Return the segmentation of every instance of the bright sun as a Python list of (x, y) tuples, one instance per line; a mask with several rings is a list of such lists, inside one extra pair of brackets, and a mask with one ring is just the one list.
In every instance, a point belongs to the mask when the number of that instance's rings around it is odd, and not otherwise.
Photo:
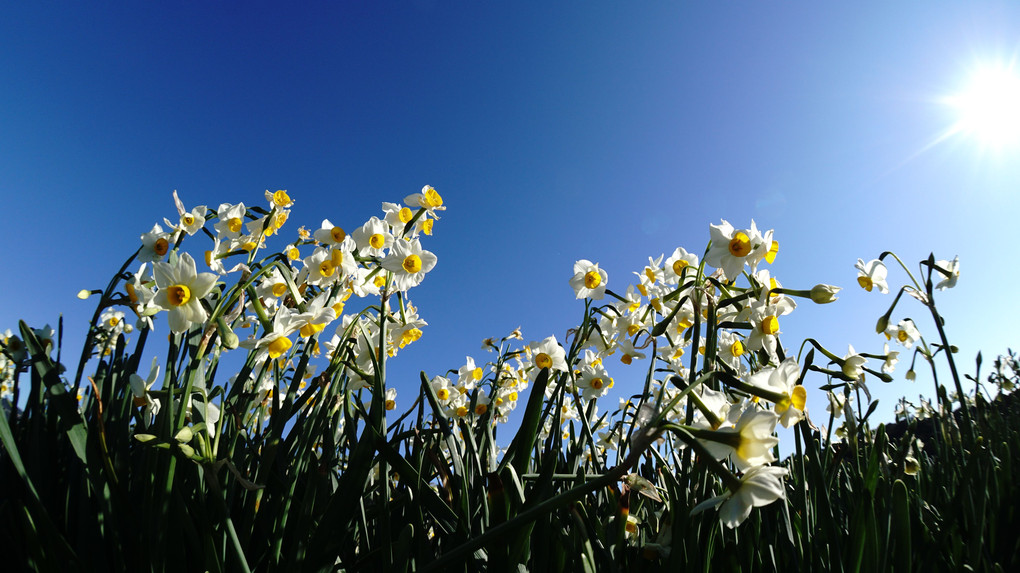
[(983, 67), (974, 72), (965, 90), (954, 96), (947, 99), (947, 103), (957, 111), (957, 121), (952, 131), (974, 138), (979, 144), (993, 148), (1000, 148), (1020, 144), (1020, 77), (1011, 67)]

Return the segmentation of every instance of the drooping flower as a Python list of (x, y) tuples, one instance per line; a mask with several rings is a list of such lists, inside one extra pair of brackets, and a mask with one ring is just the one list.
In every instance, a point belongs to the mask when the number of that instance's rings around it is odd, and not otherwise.
[(785, 499), (785, 488), (782, 478), (788, 474), (788, 469), (778, 467), (759, 465), (749, 469), (741, 476), (739, 487), (735, 490), (729, 489), (721, 495), (700, 504), (692, 510), (691, 515), (720, 504), (719, 515), (721, 522), (729, 528), (734, 528), (745, 520), (750, 514), (752, 507), (759, 507), (768, 505), (779, 499)]
[(852, 345), (848, 345), (849, 352), (842, 358), (841, 370), (844, 375), (849, 378), (856, 381), (861, 379), (864, 374), (863, 366), (867, 363), (867, 358), (856, 353)]
[(172, 332), (177, 333), (185, 332), (194, 324), (204, 323), (208, 316), (200, 301), (204, 297), (210, 293), (218, 277), (212, 273), (197, 273), (195, 262), (189, 253), (182, 253), (175, 263), (161, 262), (154, 263), (153, 269), (155, 281), (158, 289), (153, 302), (161, 308), (168, 311), (168, 322)]
[(789, 357), (777, 367), (764, 368), (749, 377), (748, 382), (752, 385), (768, 388), (782, 395), (783, 399), (776, 403), (774, 407), (774, 412), (780, 415), (780, 422), (783, 426), (788, 428), (802, 420), (805, 416), (806, 402), (806, 389), (798, 383), (801, 371), (794, 357)]
[(766, 464), (776, 460), (771, 449), (780, 441), (773, 434), (779, 417), (776, 413), (766, 410), (762, 410), (752, 404), (746, 407), (734, 427), (724, 427), (710, 433), (701, 433), (697, 436), (709, 453), (719, 459), (729, 456), (738, 469), (745, 470), (757, 465)]
[(957, 255), (952, 261), (944, 260), (940, 260), (936, 261), (936, 270), (937, 276), (941, 276), (942, 280), (935, 285), (935, 289), (942, 290), (955, 287), (960, 274), (959, 267), (959, 258)]
[(869, 292), (876, 288), (883, 294), (888, 293), (888, 286), (886, 281), (887, 273), (887, 269), (882, 261), (876, 259), (865, 263), (863, 259), (859, 259), (855, 267), (858, 271), (858, 282), (862, 288)]
[(575, 262), (573, 269), (574, 274), (570, 281), (570, 285), (574, 289), (577, 299), (588, 298), (595, 300), (601, 300), (604, 296), (608, 281), (608, 276), (606, 272), (598, 267), (598, 264), (583, 259)]

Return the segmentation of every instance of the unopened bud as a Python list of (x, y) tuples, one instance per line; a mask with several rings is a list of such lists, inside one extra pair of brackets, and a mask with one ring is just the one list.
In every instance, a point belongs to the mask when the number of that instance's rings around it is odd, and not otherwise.
[(825, 304), (833, 302), (837, 300), (836, 294), (842, 289), (840, 287), (824, 284), (818, 284), (813, 287), (810, 292), (810, 296), (813, 301), (818, 304)]
[(91, 290), (85, 289), (81, 289), (77, 294), (77, 298), (82, 299), (80, 300), (85, 300), (91, 296), (92, 292)]
[(876, 333), (884, 333), (888, 327), (889, 321), (889, 314), (881, 316), (876, 325)]
[(906, 372), (905, 377), (908, 381), (914, 381), (916, 378), (916, 372), (912, 369), (911, 369)]

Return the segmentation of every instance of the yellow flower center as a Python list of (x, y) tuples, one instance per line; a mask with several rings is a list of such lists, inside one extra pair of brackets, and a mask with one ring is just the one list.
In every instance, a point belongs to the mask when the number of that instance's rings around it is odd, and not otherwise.
[(737, 357), (741, 356), (744, 352), (744, 346), (740, 340), (733, 342), (730, 347), (730, 351), (733, 356)]
[(487, 409), (487, 405), (485, 404), (476, 404), (475, 411), (476, 415), (482, 415), (486, 413)]
[(257, 246), (257, 244), (253, 241), (249, 240), (241, 245), (241, 248), (246, 251), (249, 252), (253, 251)]
[(743, 257), (748, 255), (751, 250), (750, 239), (744, 232), (737, 232), (730, 241), (729, 246), (729, 250), (730, 254), (736, 257)]
[(468, 411), (467, 407), (465, 406), (459, 406), (456, 410), (456, 415), (459, 417), (463, 417), (467, 415)]
[(376, 287), (381, 288), (385, 286), (386, 280), (385, 276), (381, 275), (376, 275), (373, 280), (373, 283)]
[(386, 410), (391, 410), (395, 409), (396, 404), (395, 401), (396, 400), (388, 399), (385, 402), (385, 406)]
[(335, 268), (331, 261), (323, 261), (319, 266), (320, 274), (324, 277), (329, 277), (333, 275)]
[(444, 401), (449, 399), (450, 395), (450, 391), (446, 388), (440, 388), (436, 393), (437, 399)]
[(338, 267), (343, 263), (344, 255), (343, 251), (338, 249), (333, 249), (330, 253), (330, 261), (333, 266)]
[(385, 237), (381, 234), (377, 233), (370, 236), (369, 240), (369, 244), (372, 248), (377, 249), (382, 249), (385, 243)]
[(590, 384), (592, 388), (598, 390), (603, 388), (604, 382), (601, 377), (596, 377), (591, 380)]
[(535, 358), (535, 365), (539, 368), (550, 368), (552, 365), (552, 359), (548, 354), (544, 353), (539, 353)]
[(287, 338), (281, 336), (269, 344), (268, 348), (268, 352), (271, 359), (276, 359), (288, 351), (288, 350), (292, 345), (291, 341)]
[(401, 337), (400, 346), (402, 348), (415, 341), (419, 339), (422, 335), (422, 331), (416, 328), (412, 328), (404, 332)]
[(422, 268), (422, 263), (420, 257), (414, 254), (406, 256), (402, 264), (403, 269), (407, 272), (413, 274), (420, 272)]
[(413, 213), (409, 207), (403, 207), (398, 213), (398, 218), (400, 222), (405, 224), (409, 222), (413, 217)]
[(188, 213), (182, 216), (181, 221), (185, 226), (192, 226), (195, 222), (195, 218), (192, 214)]
[(273, 193), (272, 197), (274, 204), (279, 207), (286, 207), (290, 205), (292, 201), (288, 194), (286, 190), (278, 190)]
[(433, 219), (427, 219), (422, 223), (421, 228), (424, 234), (431, 236), (433, 227)]
[(791, 401), (792, 405), (799, 410), (803, 411), (805, 409), (806, 401), (806, 390), (801, 384), (794, 387), (792, 392)]
[(331, 228), (330, 233), (333, 241), (338, 243), (343, 241), (346, 236), (345, 231), (341, 228), (335, 226)]
[(650, 284), (654, 284), (656, 278), (654, 270), (648, 267), (646, 267), (645, 271), (645, 275), (647, 279), (648, 279)]
[(271, 290), (272, 294), (276, 297), (280, 297), (287, 293), (288, 287), (286, 283), (280, 282), (282, 283), (277, 283), (272, 286)]
[(163, 256), (168, 252), (169, 244), (167, 238), (159, 238), (155, 243), (153, 247), (154, 252), (159, 256)]
[(765, 256), (766, 262), (770, 264), (773, 263), (778, 252), (779, 246), (778, 241), (773, 241), (771, 244), (769, 249)]
[(325, 322), (320, 324), (306, 324), (300, 328), (300, 336), (306, 338), (310, 337), (317, 333), (322, 331), (326, 326)]
[(287, 249), (286, 253), (289, 260), (297, 260), (300, 256), (300, 251), (296, 247), (292, 246)]
[(907, 341), (909, 337), (908, 333), (904, 330), (900, 330), (897, 334), (897, 337), (898, 341), (902, 343)]
[(867, 276), (859, 276), (857, 280), (860, 286), (866, 290), (866, 291), (871, 292), (873, 288), (873, 282), (871, 278)]
[(191, 292), (189, 287), (182, 284), (168, 286), (167, 293), (167, 300), (172, 306), (177, 307), (184, 305), (191, 299)]
[(672, 268), (674, 273), (678, 275), (682, 274), (683, 269), (687, 267), (689, 264), (686, 260), (680, 259), (672, 263)]
[(514, 402), (518, 400), (518, 396), (517, 392), (513, 391), (515, 392), (510, 392), (507, 397), (510, 401)]
[(232, 217), (227, 222), (227, 229), (232, 233), (236, 233), (240, 232), (243, 224), (241, 219), (237, 217)]
[(640, 326), (636, 324), (632, 324), (627, 327), (628, 336), (633, 336), (640, 330)]
[(477, 367), (471, 372), (472, 378), (476, 381), (478, 381), (482, 379), (483, 375), (483, 371), (481, 367)]
[(443, 205), (443, 200), (439, 193), (434, 189), (428, 189), (424, 194), (426, 206), (432, 208), (439, 207)]
[(761, 321), (760, 328), (761, 332), (766, 335), (773, 335), (777, 333), (779, 329), (778, 321), (775, 316), (767, 316)]
[(629, 365), (632, 363), (633, 357), (629, 354), (624, 353), (621, 357), (621, 362), (625, 364)]
[(592, 270), (587, 272), (584, 276), (584, 284), (586, 288), (590, 289), (594, 289), (598, 287), (602, 281), (600, 274), (596, 271)]

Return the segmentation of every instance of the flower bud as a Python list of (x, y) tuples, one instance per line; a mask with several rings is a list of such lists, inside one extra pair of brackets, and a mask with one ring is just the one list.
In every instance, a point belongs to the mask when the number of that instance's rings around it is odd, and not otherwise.
[(888, 327), (889, 321), (889, 315), (885, 314), (879, 319), (876, 325), (876, 333), (884, 333)]
[(88, 298), (92, 295), (92, 291), (87, 289), (81, 289), (77, 294), (77, 298), (84, 300)]
[(910, 381), (914, 381), (916, 378), (916, 372), (912, 369), (911, 369), (906, 372), (905, 376), (906, 380)]
[(826, 304), (837, 300), (836, 294), (842, 289), (840, 287), (824, 284), (818, 284), (813, 287), (810, 292), (810, 296), (813, 301), (818, 304)]

